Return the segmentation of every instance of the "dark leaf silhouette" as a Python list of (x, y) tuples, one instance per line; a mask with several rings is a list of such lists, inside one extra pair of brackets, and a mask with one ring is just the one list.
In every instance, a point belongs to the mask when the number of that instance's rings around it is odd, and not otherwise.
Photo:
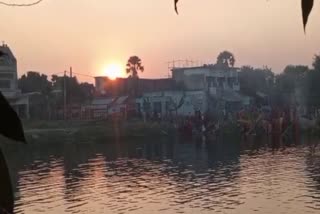
[[(302, 8), (302, 12), (303, 22), (304, 30), (305, 30), (308, 20), (308, 18), (312, 10), (314, 4), (314, 0), (301, 0), (302, 6), (301, 4)], [(178, 14), (178, 11), (177, 4), (179, 0), (174, 0), (174, 4), (176, 13)]]
[(303, 22), (304, 30), (305, 30), (308, 20), (308, 18), (312, 10), (314, 2), (314, 0), (302, 0), (302, 10)]
[(176, 13), (178, 14), (178, 11), (177, 4), (179, 0), (174, 0), (174, 5)]
[(14, 205), (14, 199), (11, 182), (10, 176), (7, 164), (1, 149), (0, 150), (0, 197), (0, 213), (13, 213)]
[(0, 134), (1, 134), (6, 137), (17, 141), (26, 142), (21, 122), (16, 112), (15, 112), (1, 92), (0, 93), (0, 115), (1, 113)]

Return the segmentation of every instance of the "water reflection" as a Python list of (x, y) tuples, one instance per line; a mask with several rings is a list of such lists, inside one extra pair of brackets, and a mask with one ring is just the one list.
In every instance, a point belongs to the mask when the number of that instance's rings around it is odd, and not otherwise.
[(283, 145), (279, 148), (271, 148), (267, 141), (260, 139), (245, 144), (231, 141), (205, 145), (199, 145), (168, 142), (132, 142), (109, 145), (93, 143), (83, 144), (28, 145), (24, 148), (18, 148), (9, 146), (4, 149), (12, 171), (16, 205), (16, 213), (172, 213), (210, 213), (214, 212), (231, 213), (318, 213), (320, 206), (320, 152), (317, 148), (310, 151), (309, 146), (297, 145)]

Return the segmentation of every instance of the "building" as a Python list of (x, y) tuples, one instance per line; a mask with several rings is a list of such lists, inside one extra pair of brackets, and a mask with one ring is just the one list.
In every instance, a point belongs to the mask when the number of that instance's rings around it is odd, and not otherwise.
[(224, 91), (230, 91), (239, 92), (240, 88), (238, 73), (239, 69), (231, 67), (221, 67), (214, 65), (203, 65), (205, 66), (197, 67), (173, 68), (172, 71), (172, 78), (178, 83), (183, 84), (186, 90), (204, 90), (208, 91), (212, 95), (218, 95)]
[(176, 81), (178, 85), (182, 85), (186, 91), (203, 91), (207, 93), (208, 111), (212, 112), (217, 111), (235, 111), (246, 105), (250, 104), (250, 98), (241, 94), (240, 91), (240, 86), (238, 74), (239, 68), (221, 66), (215, 65), (202, 65), (204, 66), (194, 67), (172, 68), (172, 78)]
[(25, 118), (29, 118), (29, 102), (28, 95), (22, 94), (18, 87), (17, 61), (15, 57), (10, 49), (5, 43), (0, 46), (0, 90), (9, 102), (11, 106), (15, 109), (19, 116)]
[(158, 92), (144, 93), (142, 97), (136, 99), (136, 108), (138, 112), (143, 113), (150, 114), (148, 115), (155, 114), (159, 114), (162, 116), (176, 115), (187, 116), (191, 116), (195, 114), (195, 112), (207, 112), (208, 108), (207, 98), (205, 92), (200, 90), (196, 91), (180, 91), (166, 91)]
[[(150, 116), (155, 114), (163, 116), (176, 115), (191, 116), (198, 112), (205, 113), (209, 112), (216, 113), (221, 115), (221, 112), (229, 112), (236, 111), (250, 103), (250, 98), (240, 93), (240, 85), (238, 75), (238, 68), (228, 67), (223, 67), (215, 65), (203, 65), (205, 66), (172, 68), (172, 78), (162, 79), (141, 79), (119, 78), (112, 80), (107, 77), (95, 77), (96, 96), (96, 100), (103, 97), (117, 100), (121, 97), (135, 97), (135, 111), (141, 114)], [(105, 113), (109, 115), (113, 112), (124, 112), (124, 105), (120, 104), (115, 107), (115, 101), (104, 102), (108, 106), (103, 108)], [(133, 89), (139, 91), (139, 93), (132, 94)], [(130, 100), (131, 105), (133, 100)]]
[(141, 79), (133, 80), (129, 78), (117, 78), (114, 80), (108, 78), (104, 76), (95, 77), (95, 81), (96, 95), (99, 96), (123, 96), (128, 95), (132, 93), (133, 88), (140, 94), (147, 92), (154, 92), (167, 90), (171, 90), (176, 87), (175, 81), (171, 78), (157, 79)]

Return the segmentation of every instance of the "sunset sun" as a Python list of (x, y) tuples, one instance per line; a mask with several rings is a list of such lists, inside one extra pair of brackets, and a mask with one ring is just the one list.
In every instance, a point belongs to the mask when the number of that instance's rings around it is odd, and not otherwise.
[(106, 65), (104, 69), (103, 70), (104, 75), (108, 76), (109, 78), (114, 80), (115, 79), (118, 77), (122, 77), (124, 74), (124, 69), (122, 65), (118, 63), (112, 63), (107, 65)]

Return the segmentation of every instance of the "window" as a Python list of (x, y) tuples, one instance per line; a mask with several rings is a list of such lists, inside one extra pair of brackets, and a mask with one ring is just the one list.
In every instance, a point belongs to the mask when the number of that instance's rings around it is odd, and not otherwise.
[(0, 88), (5, 89), (9, 89), (10, 87), (10, 80), (0, 80)]
[(229, 87), (231, 87), (232, 89), (234, 81), (235, 78), (230, 77), (229, 79), (228, 77), (228, 81), (227, 79)]
[(224, 84), (225, 78), (223, 77), (219, 77), (218, 80), (219, 87), (221, 87), (222, 88)]
[(154, 102), (153, 104), (153, 108), (154, 112), (159, 113), (163, 112), (162, 111), (162, 107), (161, 102)]
[(136, 110), (139, 114), (141, 111), (141, 104), (140, 103), (136, 103)]

